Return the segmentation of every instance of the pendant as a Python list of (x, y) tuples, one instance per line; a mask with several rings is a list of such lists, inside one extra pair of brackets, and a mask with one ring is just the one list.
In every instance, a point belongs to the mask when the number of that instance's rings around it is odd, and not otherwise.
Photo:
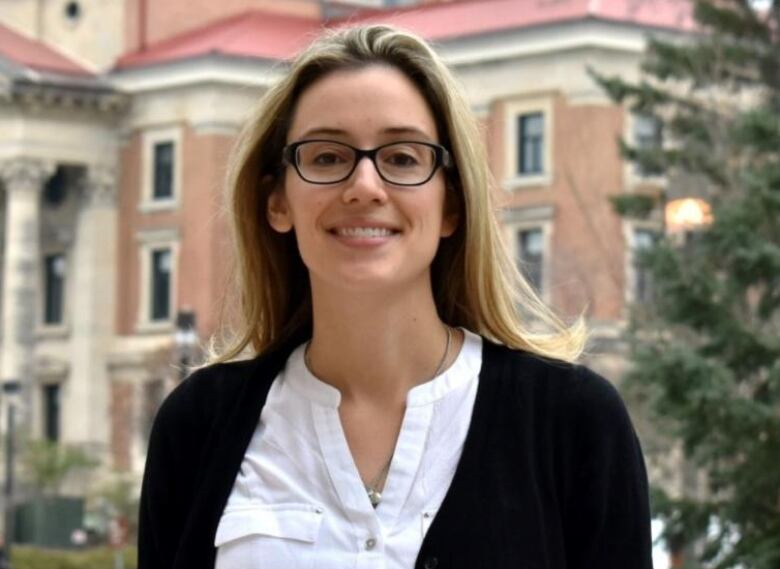
[(376, 508), (381, 501), (382, 496), (381, 493), (369, 487), (365, 487), (370, 501), (373, 507)]

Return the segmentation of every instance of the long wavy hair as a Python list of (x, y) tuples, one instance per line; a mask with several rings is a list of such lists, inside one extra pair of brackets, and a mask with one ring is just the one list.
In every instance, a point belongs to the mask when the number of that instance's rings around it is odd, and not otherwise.
[(431, 266), (432, 290), (439, 315), (446, 324), (463, 327), (505, 345), (555, 359), (573, 361), (582, 353), (587, 335), (582, 316), (567, 326), (545, 305), (517, 269), (502, 238), (482, 134), (458, 83), (428, 43), (412, 34), (383, 24), (327, 31), (292, 61), (286, 75), (266, 92), (240, 134), (229, 162), (227, 207), (235, 243), (236, 296), (229, 301), (233, 309), (229, 325), (222, 325), (220, 341), (212, 342), (209, 359), (211, 363), (260, 354), (284, 342), (307, 340), (312, 331), (312, 304), (308, 272), (298, 252), (294, 232), (282, 234), (271, 229), (266, 214), (268, 197), (280, 183), (282, 152), (297, 100), (310, 85), (333, 71), (359, 69), (376, 64), (392, 66), (404, 73), (417, 87), (431, 108), (442, 144), (450, 150), (455, 166), (447, 171), (447, 206), (458, 208), (458, 227), (453, 235), (442, 240)]

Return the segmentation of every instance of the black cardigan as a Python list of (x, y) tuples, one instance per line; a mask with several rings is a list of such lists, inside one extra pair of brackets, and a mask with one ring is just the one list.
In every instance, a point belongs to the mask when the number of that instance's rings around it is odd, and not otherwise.
[[(610, 383), (586, 368), (543, 359), (485, 341), (479, 384), (470, 426), (453, 482), (422, 544), (415, 569), (471, 569), (487, 567), (519, 569), (652, 569), (647, 479), (640, 446), (623, 403)], [(139, 569), (213, 569), (216, 555), (213, 538), (271, 384), (294, 346), (290, 345), (252, 360), (211, 366), (197, 371), (174, 390), (159, 409), (150, 438), (141, 498), (139, 537)], [(283, 569), (264, 567), (259, 559), (257, 569)]]

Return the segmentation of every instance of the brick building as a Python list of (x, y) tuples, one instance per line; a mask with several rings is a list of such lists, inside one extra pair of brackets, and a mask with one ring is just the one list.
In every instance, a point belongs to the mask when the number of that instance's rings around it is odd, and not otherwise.
[(660, 187), (665, 183), (622, 163), (616, 140), (620, 135), (643, 144), (658, 143), (658, 126), (609, 102), (587, 73), (587, 66), (634, 79), (648, 33), (682, 37), (692, 29), (688, 4), (680, 0), (485, 0), (438, 2), (322, 2), (314, 0), (112, 1), (0, 0), (0, 232), (2, 263), (2, 381), (20, 380), (32, 435), (90, 446), (105, 456), (105, 468), (141, 474), (145, 441), (157, 405), (177, 380), (176, 316), (183, 310), (196, 314), (198, 337), (206, 340), (219, 324), (219, 302), (229, 280), (230, 250), (221, 201), (227, 154), (247, 112), (292, 56), (325, 26), (387, 21), (428, 37), (459, 77), (483, 125), (507, 238), (528, 277), (565, 317), (585, 309), (594, 331), (596, 357), (589, 362), (615, 380), (620, 376), (620, 341), (628, 302), (646, 294), (647, 282), (633, 267), (632, 248), (644, 246), (659, 227), (654, 220), (637, 225), (613, 214), (608, 196)]

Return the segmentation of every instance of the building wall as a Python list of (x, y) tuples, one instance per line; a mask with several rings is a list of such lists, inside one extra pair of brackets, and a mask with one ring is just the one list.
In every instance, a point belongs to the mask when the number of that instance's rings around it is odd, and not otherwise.
[(122, 336), (131, 336), (140, 333), (159, 337), (161, 342), (168, 341), (172, 335), (174, 322), (155, 330), (144, 330), (142, 323), (142, 288), (148, 284), (143, 277), (141, 253), (142, 235), (160, 231), (174, 234), (178, 252), (178, 262), (174, 270), (173, 317), (177, 309), (190, 309), (196, 312), (199, 336), (205, 340), (216, 330), (219, 316), (219, 300), (225, 291), (231, 259), (230, 234), (226, 219), (223, 214), (224, 197), (224, 180), (228, 153), (234, 138), (225, 134), (198, 134), (188, 124), (179, 126), (182, 130), (182, 201), (175, 209), (157, 212), (139, 210), (142, 183), (143, 137), (141, 132), (135, 132), (122, 151), (122, 169), (119, 234), (119, 297), (123, 300), (117, 307), (117, 333)]
[[(590, 48), (548, 53), (520, 53), (516, 56), (458, 65), (456, 71), (474, 108), (485, 115), (483, 121), (498, 201), (504, 207), (505, 235), (511, 250), (517, 255), (516, 231), (537, 227), (545, 229), (545, 256), (543, 298), (565, 317), (572, 318), (583, 312), (594, 323), (614, 325), (622, 320), (625, 309), (625, 258), (627, 253), (622, 220), (612, 212), (608, 197), (625, 191), (625, 167), (618, 153), (617, 138), (627, 133), (624, 110), (609, 101), (587, 73), (588, 66), (629, 77), (635, 75), (639, 54)], [(541, 111), (545, 118), (545, 173), (539, 176), (517, 176), (516, 169), (518, 147), (517, 116)], [(555, 34), (537, 37), (530, 30), (523, 42), (554, 42)], [(496, 46), (486, 44), (471, 46), (474, 52), (498, 52)], [(571, 36), (598, 31), (584, 27), (570, 30)], [(444, 50), (454, 60), (466, 58), (467, 53)]]
[(185, 200), (182, 213), (182, 232), (179, 289), (180, 305), (191, 307), (197, 315), (201, 337), (206, 338), (217, 330), (220, 308), (220, 302), (227, 286), (232, 247), (227, 220), (222, 211), (225, 199), (224, 180), (228, 155), (234, 138), (223, 134), (199, 134), (189, 127), (185, 131), (186, 162), (185, 191)]
[[(0, 106), (0, 132), (9, 134), (0, 141), (0, 160), (12, 161), (18, 157), (80, 169), (86, 175), (85, 184), (69, 183), (65, 190), (65, 200), (57, 206), (49, 204), (41, 197), (39, 208), (40, 239), (38, 276), (35, 293), (35, 320), (34, 375), (30, 383), (32, 396), (26, 418), (34, 436), (43, 436), (43, 407), (41, 395), (43, 384), (60, 383), (60, 441), (106, 450), (109, 444), (106, 360), (114, 328), (113, 313), (105, 308), (117, 304), (114, 296), (116, 213), (112, 200), (116, 189), (113, 174), (117, 158), (117, 135), (114, 115), (75, 105), (48, 105), (8, 102)], [(50, 251), (66, 254), (64, 317), (62, 324), (43, 326), (43, 256)], [(92, 186), (97, 171), (104, 173), (99, 190)]]
[[(588, 317), (605, 322), (621, 319), (623, 307), (623, 264), (624, 246), (621, 222), (611, 211), (607, 196), (622, 192), (622, 164), (614, 141), (622, 126), (623, 109), (605, 105), (571, 105), (561, 93), (543, 93), (530, 97), (533, 101), (549, 102), (551, 114), (544, 119), (551, 121), (551, 155), (544, 158), (552, 161), (550, 177), (537, 183), (524, 184), (499, 184), (499, 194), (504, 207), (510, 210), (528, 210), (546, 208), (551, 212), (549, 219), (529, 219), (520, 224), (523, 229), (545, 221), (551, 225), (550, 258), (547, 300), (565, 316), (576, 316), (586, 308)], [(518, 99), (506, 99), (495, 103), (491, 112), (490, 148), (493, 173), (498, 180), (505, 178), (507, 157), (517, 153), (514, 105)], [(532, 104), (527, 107), (521, 105), (522, 112), (532, 112), (539, 107)], [(512, 221), (508, 221), (508, 239), (514, 240)]]
[[(125, 13), (125, 0), (0, 0), (0, 21), (30, 37), (41, 40), (89, 68), (99, 71), (108, 69), (124, 50), (123, 34)], [(68, 11), (69, 5), (78, 6), (78, 17), (69, 17)]]

